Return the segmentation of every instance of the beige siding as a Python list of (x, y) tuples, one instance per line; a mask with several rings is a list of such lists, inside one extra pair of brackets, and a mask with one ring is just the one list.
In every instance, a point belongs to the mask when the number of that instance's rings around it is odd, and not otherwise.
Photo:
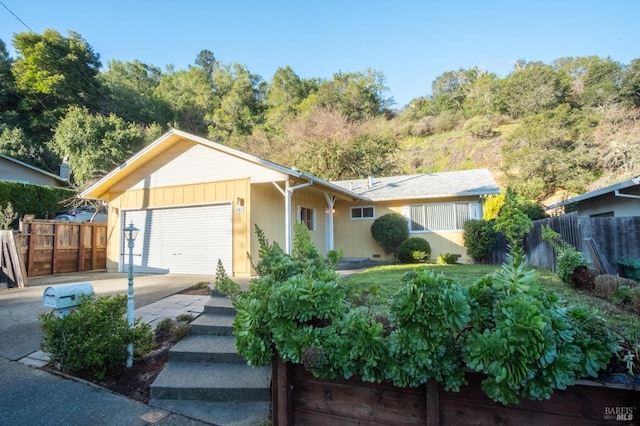
[(60, 181), (50, 176), (38, 172), (3, 158), (0, 158), (0, 180), (17, 182), (38, 185), (57, 186), (61, 186)]
[[(136, 209), (208, 204), (222, 202), (231, 202), (233, 210), (233, 271), (233, 275), (249, 275), (251, 271), (246, 254), (250, 247), (249, 211), (251, 202), (250, 197), (250, 185), (248, 179), (179, 186), (131, 190), (120, 194), (112, 193), (108, 218), (109, 242), (107, 257), (107, 268), (111, 270), (117, 269), (122, 241), (118, 233), (121, 226), (121, 210)], [(237, 210), (240, 205), (237, 201), (245, 203), (241, 211)]]
[[(617, 197), (613, 192), (599, 197), (579, 202), (576, 208), (580, 216), (588, 216), (601, 215), (611, 213), (616, 217), (635, 216), (640, 216), (640, 199), (624, 197)], [(626, 189), (622, 192), (638, 196), (640, 195), (638, 189)]]
[(252, 183), (284, 179), (284, 175), (267, 168), (190, 141), (181, 140), (119, 182), (113, 187), (111, 191), (121, 191), (127, 189), (140, 189), (152, 187), (174, 187), (182, 185), (190, 185), (198, 183), (249, 178)]
[[(386, 260), (391, 260), (392, 256), (386, 255), (382, 249), (371, 235), (371, 229), (374, 219), (350, 220), (350, 208), (356, 206), (374, 205), (375, 209), (375, 217), (377, 218), (388, 213), (395, 213), (402, 214), (402, 206), (432, 202), (478, 201), (478, 197), (459, 197), (457, 198), (402, 201), (395, 201), (384, 203), (362, 204), (353, 204), (339, 201), (336, 205), (336, 212), (334, 217), (335, 237), (335, 248), (344, 250), (344, 257), (362, 257)], [(463, 243), (463, 231), (438, 231), (434, 232), (411, 232), (410, 237), (418, 237), (426, 239), (430, 244), (432, 252), (431, 259), (435, 260), (440, 254), (449, 253), (462, 255), (460, 262), (470, 261)]]
[[(253, 259), (258, 260), (258, 243), (253, 226), (258, 225), (264, 232), (267, 239), (271, 242), (277, 242), (284, 250), (285, 246), (285, 196), (270, 183), (251, 185), (251, 199), (254, 207), (251, 214), (252, 229), (251, 248), (251, 255)], [(297, 210), (298, 206), (315, 209), (316, 213), (316, 230), (311, 232), (312, 241), (319, 251), (323, 252), (325, 248), (326, 227), (325, 222), (326, 201), (323, 194), (305, 188), (294, 191), (292, 198), (291, 209), (292, 224), (297, 223)]]

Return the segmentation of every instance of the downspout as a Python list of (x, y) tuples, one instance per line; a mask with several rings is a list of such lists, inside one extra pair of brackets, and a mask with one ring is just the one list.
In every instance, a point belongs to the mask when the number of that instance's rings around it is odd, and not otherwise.
[(325, 248), (327, 252), (334, 249), (334, 233), (333, 210), (336, 200), (335, 196), (331, 196), (325, 192), (325, 196), (329, 210), (328, 215), (328, 229), (324, 232), (327, 232), (328, 236), (328, 247)]
[(283, 191), (274, 181), (274, 185), (285, 197), (285, 252), (291, 256), (292, 250), (292, 229), (291, 206), (292, 196), (294, 191), (305, 187), (313, 185), (313, 180), (311, 179), (306, 183), (301, 184), (291, 187), (290, 188), (288, 179), (285, 183), (285, 188)]

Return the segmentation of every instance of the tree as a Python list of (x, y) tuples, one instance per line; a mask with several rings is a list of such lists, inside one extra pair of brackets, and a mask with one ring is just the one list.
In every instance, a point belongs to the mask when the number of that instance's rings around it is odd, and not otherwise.
[(517, 67), (505, 80), (502, 92), (503, 99), (509, 114), (514, 118), (519, 118), (539, 113), (556, 107), (563, 101), (568, 90), (560, 75), (556, 73), (552, 67), (539, 62), (531, 62), (524, 65), (520, 63)]
[(192, 67), (185, 71), (174, 71), (163, 74), (158, 85), (155, 89), (155, 95), (170, 107), (171, 113), (169, 124), (173, 127), (202, 136), (207, 135), (207, 129), (211, 121), (210, 117), (216, 103), (211, 84), (204, 70), (198, 67)]
[(219, 65), (213, 75), (213, 87), (216, 104), (211, 119), (211, 123), (208, 127), (208, 134), (211, 139), (225, 143), (231, 136), (246, 136), (251, 134), (255, 125), (263, 121), (264, 105), (264, 95), (265, 87), (260, 77), (249, 72), (248, 68), (236, 63), (232, 65)]
[(167, 127), (172, 118), (171, 106), (165, 100), (161, 99), (157, 91), (162, 78), (162, 73), (160, 69), (154, 66), (143, 63), (137, 60), (130, 62), (122, 62), (113, 60), (108, 63), (108, 69), (98, 77), (109, 96), (101, 102), (105, 106), (101, 109), (103, 113), (114, 113), (128, 121), (149, 125), (155, 122)]
[(395, 170), (394, 155), (398, 148), (397, 141), (384, 125), (383, 118), (361, 122), (352, 122), (340, 112), (317, 108), (308, 113), (297, 117), (286, 126), (284, 147), (273, 159), (284, 164), (294, 165), (301, 169), (328, 180), (348, 179), (386, 175)]
[(62, 157), (68, 156), (71, 174), (74, 182), (78, 185), (82, 185), (89, 180), (103, 175), (116, 167), (133, 154), (142, 148), (145, 141), (144, 133), (141, 128), (114, 115), (105, 116), (91, 114), (87, 108), (72, 107), (57, 128), (52, 142), (54, 151)]
[(217, 66), (217, 61), (214, 55), (211, 51), (204, 49), (199, 52), (197, 56), (195, 61), (195, 65), (199, 67), (204, 71), (206, 76), (208, 80), (211, 80), (213, 74)]
[[(69, 106), (82, 105), (95, 110), (96, 101), (100, 93), (100, 86), (97, 77), (101, 65), (98, 54), (94, 53), (92, 47), (78, 34), (72, 31), (68, 31), (68, 37), (63, 37), (58, 31), (47, 29), (42, 35), (30, 32), (25, 32), (14, 35), (13, 42), (17, 55), (12, 71), (16, 85), (22, 99), (21, 110), (28, 111), (32, 119), (28, 126), (31, 134), (48, 135)], [(41, 140), (47, 140), (46, 136)]]
[(567, 73), (571, 83), (571, 98), (578, 106), (599, 107), (605, 106), (619, 101), (620, 97), (620, 86), (622, 75), (622, 66), (610, 58), (603, 59), (596, 56), (588, 57), (566, 58), (556, 61), (559, 70)]
[(502, 148), (504, 168), (507, 175), (507, 184), (515, 189), (520, 194), (530, 199), (540, 199), (561, 188), (579, 192), (594, 177), (597, 170), (597, 152), (593, 148), (593, 131), (597, 122), (595, 117), (581, 110), (571, 109), (569, 105), (563, 104), (557, 108), (523, 119), (520, 125), (506, 137), (506, 141)]
[(334, 108), (351, 120), (360, 120), (384, 114), (389, 107), (394, 103), (393, 99), (385, 97), (385, 93), (389, 90), (385, 83), (384, 73), (368, 68), (365, 72), (347, 73), (339, 72), (333, 75), (333, 80), (320, 83), (315, 99), (315, 105), (328, 109)]
[(622, 98), (627, 105), (636, 107), (640, 107), (640, 59), (634, 59), (623, 71), (620, 93)]
[(309, 86), (288, 66), (286, 67), (277, 69), (267, 86), (266, 91), (266, 103), (267, 109), (265, 113), (265, 126), (270, 133), (277, 134), (282, 134), (285, 124), (293, 118), (297, 114), (299, 105), (309, 94)]

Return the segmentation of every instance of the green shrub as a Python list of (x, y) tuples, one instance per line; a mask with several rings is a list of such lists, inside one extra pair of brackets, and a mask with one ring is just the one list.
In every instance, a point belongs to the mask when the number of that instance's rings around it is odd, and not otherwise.
[(397, 258), (398, 249), (403, 242), (409, 238), (409, 232), (407, 222), (405, 218), (399, 214), (395, 213), (389, 213), (377, 218), (371, 226), (372, 237), (382, 248), (386, 254), (392, 254)]
[(469, 255), (478, 263), (488, 263), (495, 247), (497, 243), (498, 235), (493, 226), (493, 222), (481, 220), (470, 220), (464, 223), (463, 234), (463, 241)]
[(150, 351), (154, 345), (154, 336), (150, 325), (137, 318), (133, 328), (129, 328), (125, 314), (127, 297), (123, 295), (108, 297), (84, 296), (78, 308), (62, 318), (58, 318), (53, 311), (39, 314), (43, 333), (42, 350), (50, 353), (52, 362), (59, 364), (60, 370), (73, 374), (82, 374), (101, 379), (112, 369), (123, 366), (128, 357), (127, 344), (133, 341), (136, 358)]
[(567, 284), (571, 285), (575, 285), (574, 273), (579, 266), (588, 266), (589, 264), (583, 253), (577, 250), (571, 245), (562, 240), (561, 235), (551, 229), (549, 225), (543, 225), (541, 228), (541, 235), (543, 240), (553, 247), (557, 253), (556, 264), (557, 273), (560, 279)]
[(462, 256), (459, 254), (455, 254), (445, 253), (447, 254), (443, 254), (439, 255), (437, 259), (437, 263), (440, 264), (445, 265), (456, 264), (459, 259)]
[(431, 250), (429, 242), (423, 238), (413, 237), (404, 241), (400, 246), (398, 250), (398, 259), (404, 263), (421, 263), (429, 259), (431, 254)]
[(557, 271), (558, 275), (562, 281), (570, 285), (575, 286), (576, 282), (574, 278), (574, 273), (579, 266), (588, 266), (589, 264), (583, 253), (577, 250), (568, 244), (559, 253), (557, 257)]
[(214, 285), (214, 290), (221, 294), (226, 296), (235, 297), (242, 290), (240, 285), (228, 277), (221, 259), (218, 260)]
[(388, 318), (371, 312), (366, 306), (354, 307), (348, 303), (352, 295), (340, 284), (334, 272), (315, 268), (313, 261), (284, 255), (279, 247), (259, 235), (261, 260), (258, 266), (263, 273), (251, 281), (249, 290), (233, 302), (238, 312), (234, 322), (237, 350), (253, 366), (268, 366), (276, 355), (286, 362), (301, 363), (316, 377), (347, 379), (358, 374), (364, 382), (392, 381), (396, 386), (418, 386), (433, 378), (449, 390), (457, 391), (466, 383), (465, 374), (468, 369), (484, 374), (482, 389), (491, 399), (504, 403), (517, 403), (520, 398), (540, 400), (549, 398), (554, 389), (564, 389), (583, 377), (594, 376), (605, 367), (618, 345), (597, 312), (585, 308), (564, 306), (556, 294), (542, 288), (536, 280), (534, 270), (526, 267), (522, 250), (517, 248), (509, 254), (501, 272), (481, 278), (469, 287), (423, 267), (404, 275), (402, 285), (390, 300)]
[(464, 130), (468, 132), (473, 136), (480, 138), (488, 138), (493, 135), (492, 124), (488, 118), (479, 116), (475, 116), (466, 121), (464, 125)]

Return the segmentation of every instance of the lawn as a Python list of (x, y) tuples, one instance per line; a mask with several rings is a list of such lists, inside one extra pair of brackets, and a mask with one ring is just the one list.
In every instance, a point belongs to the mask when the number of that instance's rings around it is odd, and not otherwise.
[[(356, 302), (370, 306), (373, 311), (381, 314), (385, 311), (388, 298), (394, 294), (401, 284), (402, 275), (419, 267), (424, 267), (439, 272), (452, 279), (462, 284), (471, 284), (481, 277), (501, 269), (496, 265), (439, 265), (435, 264), (415, 265), (409, 265), (403, 264), (378, 266), (344, 278), (343, 282), (345, 286), (356, 293), (362, 295), (361, 300)], [(585, 291), (575, 289), (562, 282), (554, 272), (538, 269), (536, 275), (541, 285), (546, 288), (554, 291), (569, 305), (585, 304), (600, 312), (603, 317), (607, 319), (609, 326), (627, 338), (636, 348), (640, 346), (640, 317), (632, 312), (625, 311), (609, 301), (599, 298)]]

